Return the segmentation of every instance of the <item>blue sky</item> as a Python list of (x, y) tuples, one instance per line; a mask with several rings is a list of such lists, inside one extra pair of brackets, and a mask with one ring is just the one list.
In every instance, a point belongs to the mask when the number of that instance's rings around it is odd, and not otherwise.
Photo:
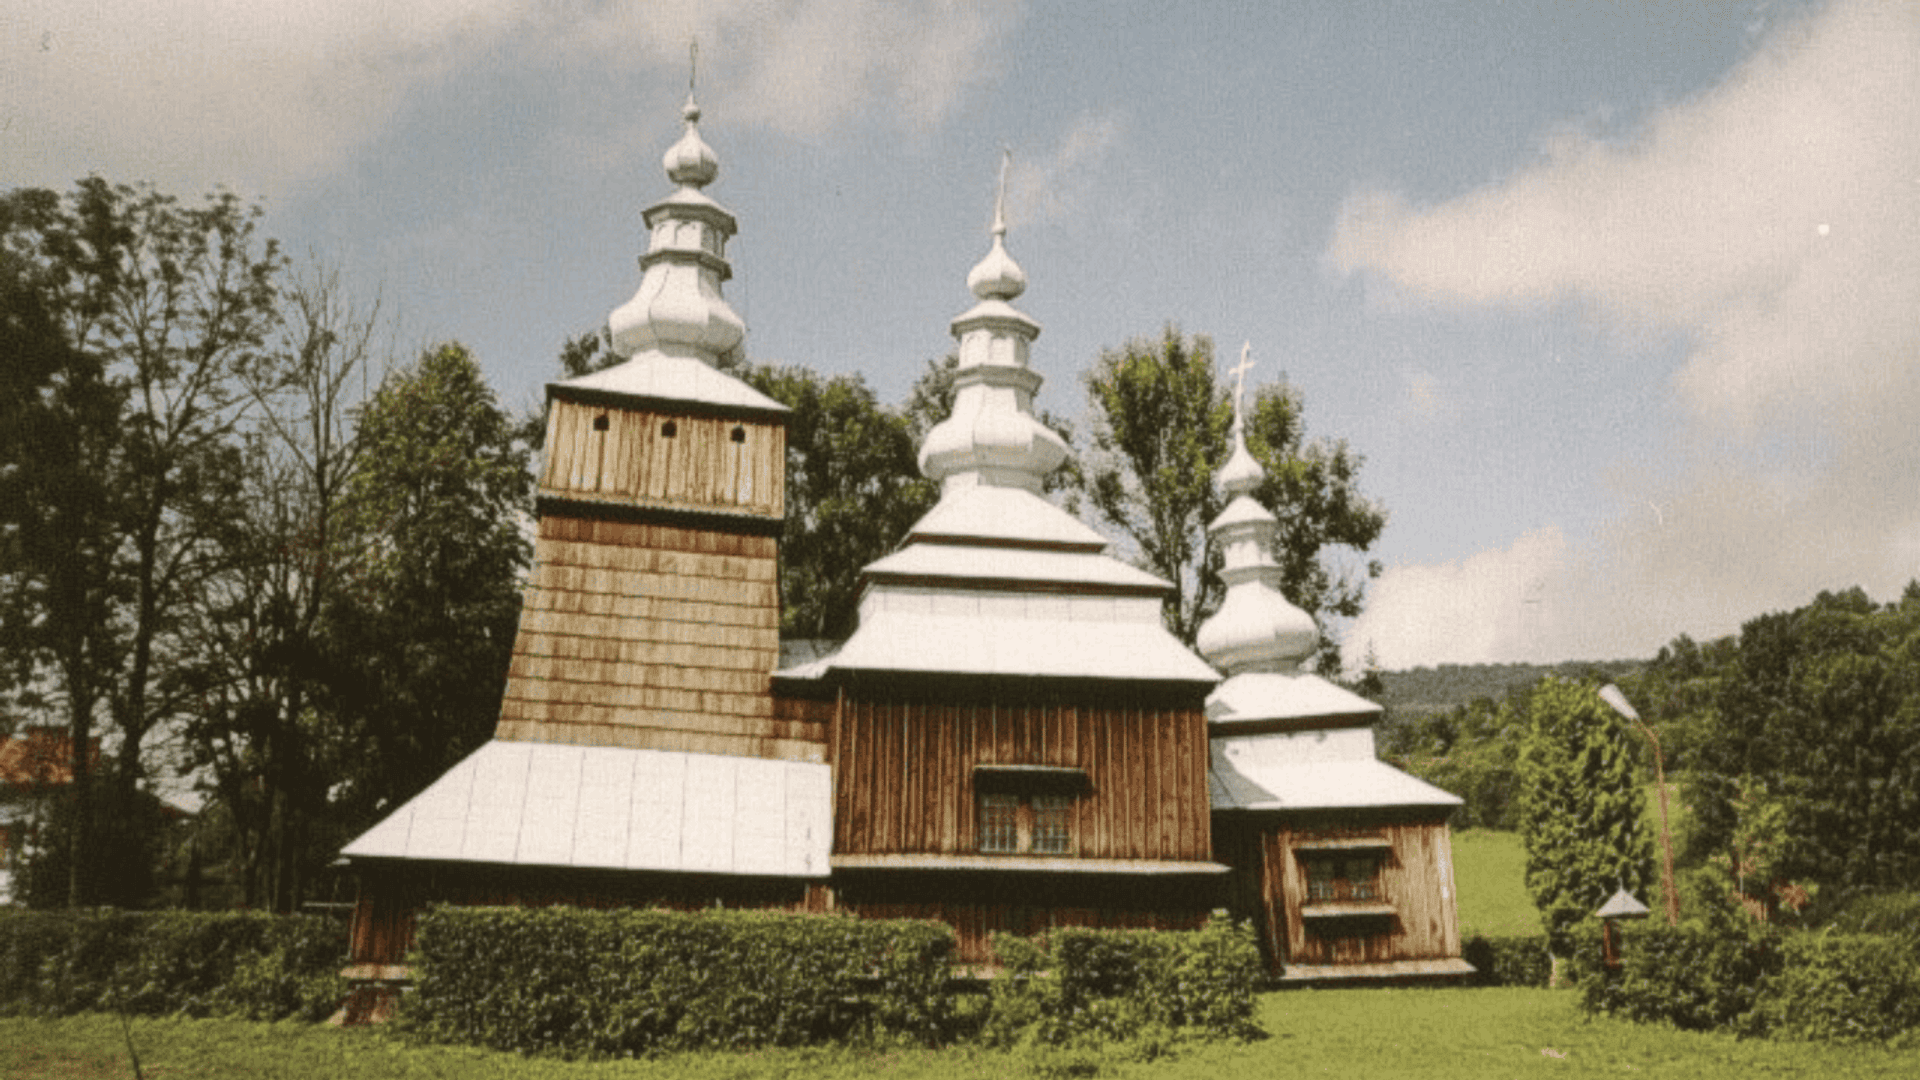
[(1309, 434), (1341, 438), (1366, 457), (1362, 486), (1391, 513), (1367, 616), (1338, 632), (1391, 668), (1434, 663), (1646, 656), (1677, 634), (1728, 634), (1746, 618), (1857, 583), (1884, 600), (1920, 571), (1920, 103), (1920, 6), (1895, 0), (1819, 3), (966, 3), (806, 0), (235, 3), (13, 2), (0, 17), (0, 183), (63, 187), (90, 171), (191, 195), (221, 184), (266, 205), (266, 228), (299, 257), (311, 252), (392, 316), (397, 354), (446, 337), (472, 346), (509, 405), (535, 403), (563, 339), (598, 325), (636, 287), (641, 209), (667, 192), (659, 156), (678, 135), (689, 38), (699, 37), (702, 131), (722, 162), (712, 194), (740, 217), (729, 297), (747, 321), (753, 358), (864, 374), (884, 400), (898, 401), (969, 301), (964, 274), (985, 249), (1000, 149), (1013, 149), (1009, 247), (1032, 281), (1021, 305), (1044, 325), (1034, 353), (1045, 408), (1081, 412), (1081, 376), (1101, 350), (1175, 323), (1232, 353), (1250, 340), (1261, 380), (1285, 376), (1305, 393)]

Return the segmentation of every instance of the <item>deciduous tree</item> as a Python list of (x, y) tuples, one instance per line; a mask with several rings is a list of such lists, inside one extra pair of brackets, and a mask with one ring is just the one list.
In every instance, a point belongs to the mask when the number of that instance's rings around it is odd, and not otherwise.
[[(32, 338), (34, 362), (23, 366), (19, 392), (9, 391), (24, 423), (0, 469), (23, 496), (9, 501), (8, 600), (2, 606), (29, 653), (42, 660), (68, 718), (78, 799), (89, 798), (88, 757), (98, 710), (105, 707), (116, 746), (107, 819), (129, 820), (150, 734), (181, 714), (187, 700), (173, 674), (183, 653), (183, 614), (225, 557), (214, 535), (235, 512), (241, 492), (237, 432), (253, 402), (244, 388), (273, 362), (264, 344), (274, 319), (278, 249), (254, 235), (259, 211), (222, 192), (192, 207), (147, 187), (111, 185), (96, 176), (64, 196), (37, 190), (11, 192), (1, 213), (11, 331)], [(71, 903), (135, 899), (98, 892), (92, 875), (101, 862), (88, 833), (95, 815), (82, 806), (74, 814)]]
[[(1087, 377), (1092, 452), (1083, 464), (1086, 499), (1100, 520), (1123, 534), (1143, 566), (1176, 585), (1163, 610), (1169, 629), (1189, 644), (1225, 594), (1218, 559), (1204, 529), (1224, 507), (1212, 479), (1230, 451), (1231, 395), (1216, 374), (1212, 341), (1204, 336), (1188, 338), (1170, 326), (1157, 339), (1135, 338), (1119, 349), (1104, 350)], [(1248, 404), (1246, 443), (1267, 474), (1255, 497), (1282, 522), (1273, 549), (1287, 597), (1322, 622), (1319, 670), (1337, 672), (1341, 665), (1340, 641), (1333, 624), (1361, 612), (1366, 582), (1379, 574), (1379, 563), (1341, 564), (1368, 551), (1385, 526), (1385, 510), (1359, 492), (1358, 475), (1363, 459), (1342, 441), (1304, 437), (1304, 400), (1297, 389), (1281, 381), (1257, 387)]]

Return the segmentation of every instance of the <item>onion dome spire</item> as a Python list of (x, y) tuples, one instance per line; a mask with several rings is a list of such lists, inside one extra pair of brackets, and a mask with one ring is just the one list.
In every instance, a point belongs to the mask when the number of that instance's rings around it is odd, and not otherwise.
[(1005, 199), (1011, 150), (1003, 156), (989, 252), (969, 273), (967, 282), (978, 303), (952, 321), (950, 329), (959, 344), (953, 413), (928, 433), (918, 458), (922, 471), (948, 491), (975, 485), (1011, 487), (1039, 493), (1044, 476), (1065, 461), (1067, 450), (1061, 439), (1032, 416), (1032, 397), (1044, 380), (1028, 367), (1028, 353), (1041, 327), (1010, 303), (1026, 289), (1026, 275), (1005, 249)]
[(649, 231), (649, 248), (640, 260), (643, 280), (633, 298), (610, 314), (607, 326), (615, 354), (625, 357), (653, 354), (696, 359), (710, 365), (736, 353), (744, 341), (745, 324), (722, 296), (721, 285), (732, 275), (724, 247), (738, 228), (733, 216), (701, 190), (718, 176), (718, 159), (697, 130), (701, 112), (691, 86), (682, 114), (686, 130), (662, 158), (667, 178), (678, 187), (673, 193), (644, 212), (643, 219)]
[(1271, 558), (1271, 546), (1280, 526), (1277, 519), (1251, 496), (1264, 479), (1264, 472), (1245, 444), (1244, 376), (1252, 366), (1249, 343), (1243, 346), (1240, 365), (1230, 370), (1236, 377), (1231, 453), (1215, 480), (1230, 504), (1208, 527), (1223, 555), (1221, 575), (1228, 589), (1221, 606), (1198, 630), (1196, 648), (1209, 662), (1230, 676), (1248, 672), (1293, 673), (1312, 656), (1319, 644), (1319, 632), (1312, 616), (1291, 603), (1281, 592), (1281, 571)]

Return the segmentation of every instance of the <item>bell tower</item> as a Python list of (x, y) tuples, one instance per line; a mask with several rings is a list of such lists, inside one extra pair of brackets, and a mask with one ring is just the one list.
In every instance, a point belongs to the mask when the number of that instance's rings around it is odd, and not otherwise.
[(691, 94), (683, 111), (685, 131), (663, 158), (675, 191), (643, 212), (648, 239), (638, 291), (608, 317), (607, 333), (620, 364), (548, 387), (549, 425), (539, 486), (536, 552), (496, 739), (815, 761), (824, 753), (812, 725), (776, 719), (770, 686), (778, 655), (777, 539), (783, 524), (786, 409), (720, 368), (744, 354), (745, 325), (721, 294), (731, 272), (725, 249), (737, 228), (734, 216), (702, 190), (717, 177), (718, 160), (699, 133), (700, 109)]

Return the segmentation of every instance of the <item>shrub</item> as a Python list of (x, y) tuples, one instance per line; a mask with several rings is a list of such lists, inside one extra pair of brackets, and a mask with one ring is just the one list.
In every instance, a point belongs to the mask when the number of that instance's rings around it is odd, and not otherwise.
[(1765, 982), (1781, 970), (1780, 935), (1763, 924), (1753, 924), (1743, 932), (1647, 924), (1624, 927), (1620, 936), (1621, 966), (1610, 970), (1597, 962), (1601, 951), (1599, 926), (1590, 924), (1580, 930), (1574, 951), (1585, 1010), (1642, 1022), (1665, 1022), (1682, 1029), (1756, 1031), (1752, 1014)]
[(1795, 934), (1784, 941), (1780, 970), (1767, 981), (1756, 1008), (1751, 1028), (1788, 1038), (1854, 1042), (1888, 1040), (1920, 1028), (1920, 960), (1912, 941), (1877, 935)]
[(993, 945), (1004, 969), (991, 986), (991, 1014), (981, 1037), (990, 1044), (1067, 1047), (1123, 1043), (1134, 1057), (1155, 1058), (1179, 1037), (1248, 1038), (1261, 1033), (1254, 1021), (1255, 990), (1262, 972), (1251, 930), (1220, 921), (1200, 931), (1125, 931), (1072, 928), (1055, 931), (1043, 943), (997, 934)]
[(665, 911), (435, 907), (420, 915), (413, 960), (416, 989), (403, 1004), (404, 1021), (432, 1038), (508, 1050), (630, 1055), (670, 1051), (803, 1045), (864, 1034), (937, 1041), (948, 1032), (952, 1011), (946, 985), (954, 938), (944, 924), (732, 911), (689, 914)]
[(1476, 935), (1466, 942), (1463, 951), (1464, 959), (1475, 967), (1474, 985), (1486, 987), (1502, 986), (1544, 988), (1549, 984), (1552, 970), (1552, 960), (1545, 935), (1492, 937)]
[(337, 971), (346, 956), (346, 928), (331, 920), (313, 916), (275, 916), (257, 913), (121, 912), (103, 909), (71, 912), (0, 912), (0, 1013), (54, 1015), (111, 1009), (140, 1015), (229, 1016), (268, 1020), (324, 1017), (346, 993)]

